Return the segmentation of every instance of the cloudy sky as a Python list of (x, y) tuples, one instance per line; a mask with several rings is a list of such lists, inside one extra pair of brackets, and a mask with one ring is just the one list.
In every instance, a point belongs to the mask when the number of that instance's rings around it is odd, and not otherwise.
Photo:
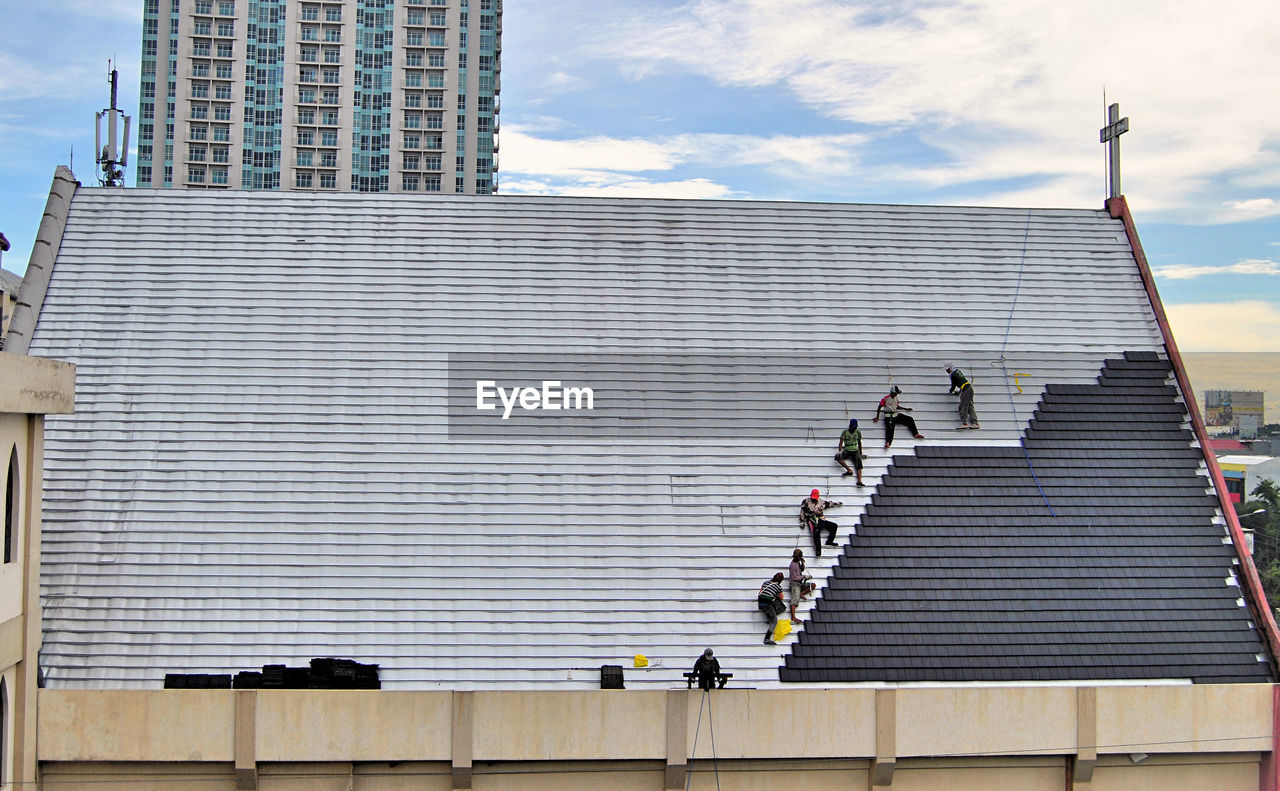
[[(503, 193), (661, 196), (1098, 208), (1106, 195), (1104, 151), (1098, 140), (1106, 94), (1132, 121), (1123, 139), (1124, 188), (1183, 350), (1280, 351), (1280, 115), (1273, 107), (1280, 83), (1280, 3), (1243, 0), (1208, 14), (1204, 2), (941, 0), (505, 0), (500, 170)], [(54, 168), (73, 152), (81, 181), (92, 182), (92, 113), (106, 102), (106, 59), (119, 58), (122, 106), (136, 115), (142, 0), (2, 0), (9, 34), (0, 41), (0, 228), (14, 244), (4, 268), (23, 270)]]

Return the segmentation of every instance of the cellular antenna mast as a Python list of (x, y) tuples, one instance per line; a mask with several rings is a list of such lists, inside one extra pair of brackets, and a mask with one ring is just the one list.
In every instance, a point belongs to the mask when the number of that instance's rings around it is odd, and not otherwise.
[[(125, 115), (117, 106), (117, 91), (118, 73), (109, 60), (110, 106), (102, 111), (95, 114), (95, 148), (97, 163), (100, 167), (99, 183), (103, 186), (124, 186), (129, 141), (131, 118)], [(105, 144), (103, 138), (103, 123), (105, 119), (106, 125)], [(123, 139), (120, 138), (120, 129), (123, 125)]]

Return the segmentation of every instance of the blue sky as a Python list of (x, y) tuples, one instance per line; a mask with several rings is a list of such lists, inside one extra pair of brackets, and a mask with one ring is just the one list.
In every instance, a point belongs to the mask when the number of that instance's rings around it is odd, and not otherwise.
[[(1280, 4), (1245, 0), (1216, 15), (1187, 0), (1009, 3), (1005, 0), (771, 0), (505, 0), (504, 11), (500, 172), (502, 193), (664, 196), (1097, 208), (1105, 197), (1104, 153), (1096, 135), (1103, 122), (1103, 90), (1132, 121), (1123, 141), (1124, 188), (1182, 350), (1280, 351), (1280, 118), (1272, 104), (1280, 86), (1280, 50), (1269, 37), (1280, 27)], [(92, 184), (93, 113), (107, 102), (106, 60), (115, 56), (121, 71), (121, 106), (136, 113), (142, 0), (4, 0), (7, 35), (0, 44), (0, 228), (14, 244), (4, 268), (23, 271), (54, 169), (73, 151), (80, 181)]]

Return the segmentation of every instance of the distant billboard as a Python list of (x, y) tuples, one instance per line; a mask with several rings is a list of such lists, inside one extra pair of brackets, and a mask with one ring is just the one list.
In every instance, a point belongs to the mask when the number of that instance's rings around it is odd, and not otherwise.
[(1265, 423), (1263, 413), (1264, 391), (1214, 390), (1206, 390), (1204, 394), (1205, 417), (1206, 425), (1211, 427), (1232, 428), (1238, 431), (1241, 426), (1241, 417), (1247, 418), (1246, 423), (1255, 428)]

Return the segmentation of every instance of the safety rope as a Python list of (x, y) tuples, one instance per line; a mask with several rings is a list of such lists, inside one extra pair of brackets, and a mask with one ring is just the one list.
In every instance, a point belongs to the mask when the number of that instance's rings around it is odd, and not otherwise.
[[(714, 722), (710, 700), (711, 690), (704, 690), (700, 704), (697, 724), (693, 744), (691, 760), (697, 755), (697, 742), (701, 724), (703, 706), (705, 703), (708, 713), (708, 720), (710, 729), (714, 772), (717, 790), (720, 791), (720, 780), (718, 770), (718, 757), (716, 751), (714, 733)], [(690, 790), (692, 778), (691, 765), (686, 770), (686, 791)]]
[[(1028, 209), (1027, 214), (1018, 273), (1015, 285), (1015, 292), (1011, 305), (998, 361), (997, 361), (1002, 370), (1004, 384), (1014, 418), (1015, 428), (1021, 424), (1013, 394), (1013, 390), (1009, 383), (1009, 375), (1006, 364), (1007, 360), (1005, 353), (1012, 326), (1013, 319), (1020, 294), (1020, 288), (1024, 273), (1032, 214), (1032, 210)], [(1024, 432), (1020, 437), (1020, 443), (1027, 465), (1037, 489), (1051, 516), (1057, 517), (1039, 480), (1026, 446), (1026, 437)]]

